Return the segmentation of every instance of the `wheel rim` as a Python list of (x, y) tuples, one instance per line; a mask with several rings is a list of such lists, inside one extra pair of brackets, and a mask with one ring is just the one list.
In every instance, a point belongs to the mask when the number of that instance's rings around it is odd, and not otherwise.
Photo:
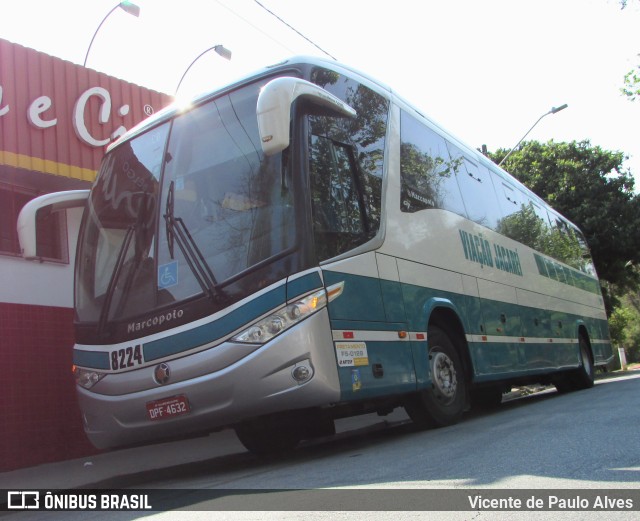
[(433, 385), (436, 397), (443, 405), (447, 405), (451, 403), (455, 400), (457, 388), (457, 376), (455, 366), (451, 358), (442, 352), (434, 352), (432, 356), (431, 362)]

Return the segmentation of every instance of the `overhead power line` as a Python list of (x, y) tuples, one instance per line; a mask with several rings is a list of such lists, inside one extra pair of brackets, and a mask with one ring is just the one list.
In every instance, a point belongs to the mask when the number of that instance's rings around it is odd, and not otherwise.
[(261, 33), (279, 45), (286, 49), (292, 53), (296, 53), (286, 45), (267, 33), (259, 27), (251, 22), (241, 15), (229, 7), (218, 0), (214, 0), (221, 6), (230, 12), (235, 16)]
[(279, 16), (270, 10), (260, 2), (258, 0), (254, 0), (258, 5), (266, 11), (295, 32), (303, 38), (332, 59), (337, 61), (337, 59), (299, 31), (293, 27)]

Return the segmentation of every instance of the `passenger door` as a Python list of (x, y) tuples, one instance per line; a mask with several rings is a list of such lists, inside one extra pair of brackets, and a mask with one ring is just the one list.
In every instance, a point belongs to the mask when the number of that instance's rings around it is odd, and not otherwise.
[[(329, 302), (329, 312), (343, 400), (356, 400), (388, 394), (406, 392), (415, 388), (411, 343), (398, 333), (407, 329), (403, 323), (390, 321), (384, 302), (381, 282), (375, 252), (360, 247), (375, 237), (378, 216), (371, 203), (373, 187), (356, 160), (355, 147), (340, 141), (328, 133), (320, 135), (324, 127), (312, 124), (309, 137), (310, 183), (313, 235), (316, 256), (321, 266), (326, 287), (344, 283), (341, 296)], [(396, 314), (391, 319), (397, 318), (397, 308), (386, 306)]]

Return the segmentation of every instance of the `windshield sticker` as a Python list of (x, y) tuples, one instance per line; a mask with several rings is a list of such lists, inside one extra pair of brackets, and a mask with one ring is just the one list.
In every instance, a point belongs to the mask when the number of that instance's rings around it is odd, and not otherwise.
[(248, 197), (244, 195), (232, 193), (226, 193), (222, 205), (223, 209), (228, 209), (236, 211), (246, 211), (265, 206), (265, 203), (259, 200)]
[(178, 285), (178, 265), (177, 261), (173, 261), (167, 264), (161, 265), (158, 268), (158, 288), (163, 289), (173, 286)]

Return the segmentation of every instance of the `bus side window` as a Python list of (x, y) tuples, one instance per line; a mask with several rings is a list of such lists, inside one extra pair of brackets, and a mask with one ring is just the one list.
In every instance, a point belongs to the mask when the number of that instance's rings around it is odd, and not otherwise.
[(581, 271), (593, 277), (597, 276), (595, 268), (587, 242), (582, 232), (578, 229), (573, 229), (573, 231), (580, 247), (581, 255), (580, 265), (578, 267)]
[(314, 234), (316, 250), (319, 260), (324, 260), (340, 254), (368, 240), (368, 229), (363, 192), (358, 179), (352, 147), (335, 141), (327, 137), (310, 134), (310, 170)]
[(410, 213), (432, 208), (448, 210), (462, 216), (466, 216), (464, 205), (456, 177), (456, 172), (460, 167), (459, 162), (453, 161), (448, 153), (445, 140), (427, 126), (403, 111), (401, 117), (401, 211)]
[(502, 213), (502, 217), (498, 222), (496, 228), (497, 232), (521, 243), (534, 248), (535, 239), (532, 233), (532, 226), (538, 219), (532, 207), (525, 203), (523, 194), (499, 177), (495, 176), (494, 179), (498, 188), (498, 197)]
[(463, 155), (462, 151), (454, 145), (447, 143), (452, 160), (457, 160), (460, 164), (458, 175), (458, 180), (465, 206), (469, 219), (494, 231), (501, 216), (495, 191), (489, 170), (484, 165), (480, 165), (471, 159)]
[[(586, 243), (579, 232), (572, 227), (567, 221), (554, 214), (555, 225), (552, 229), (548, 254), (558, 260), (572, 267), (587, 273), (593, 272), (589, 253), (586, 247)], [(587, 255), (585, 260), (585, 251)]]
[(520, 210), (521, 202), (517, 196), (518, 195), (516, 191), (513, 187), (509, 185), (502, 181), (502, 187), (504, 198), (502, 207), (505, 211), (506, 215), (510, 215)]

